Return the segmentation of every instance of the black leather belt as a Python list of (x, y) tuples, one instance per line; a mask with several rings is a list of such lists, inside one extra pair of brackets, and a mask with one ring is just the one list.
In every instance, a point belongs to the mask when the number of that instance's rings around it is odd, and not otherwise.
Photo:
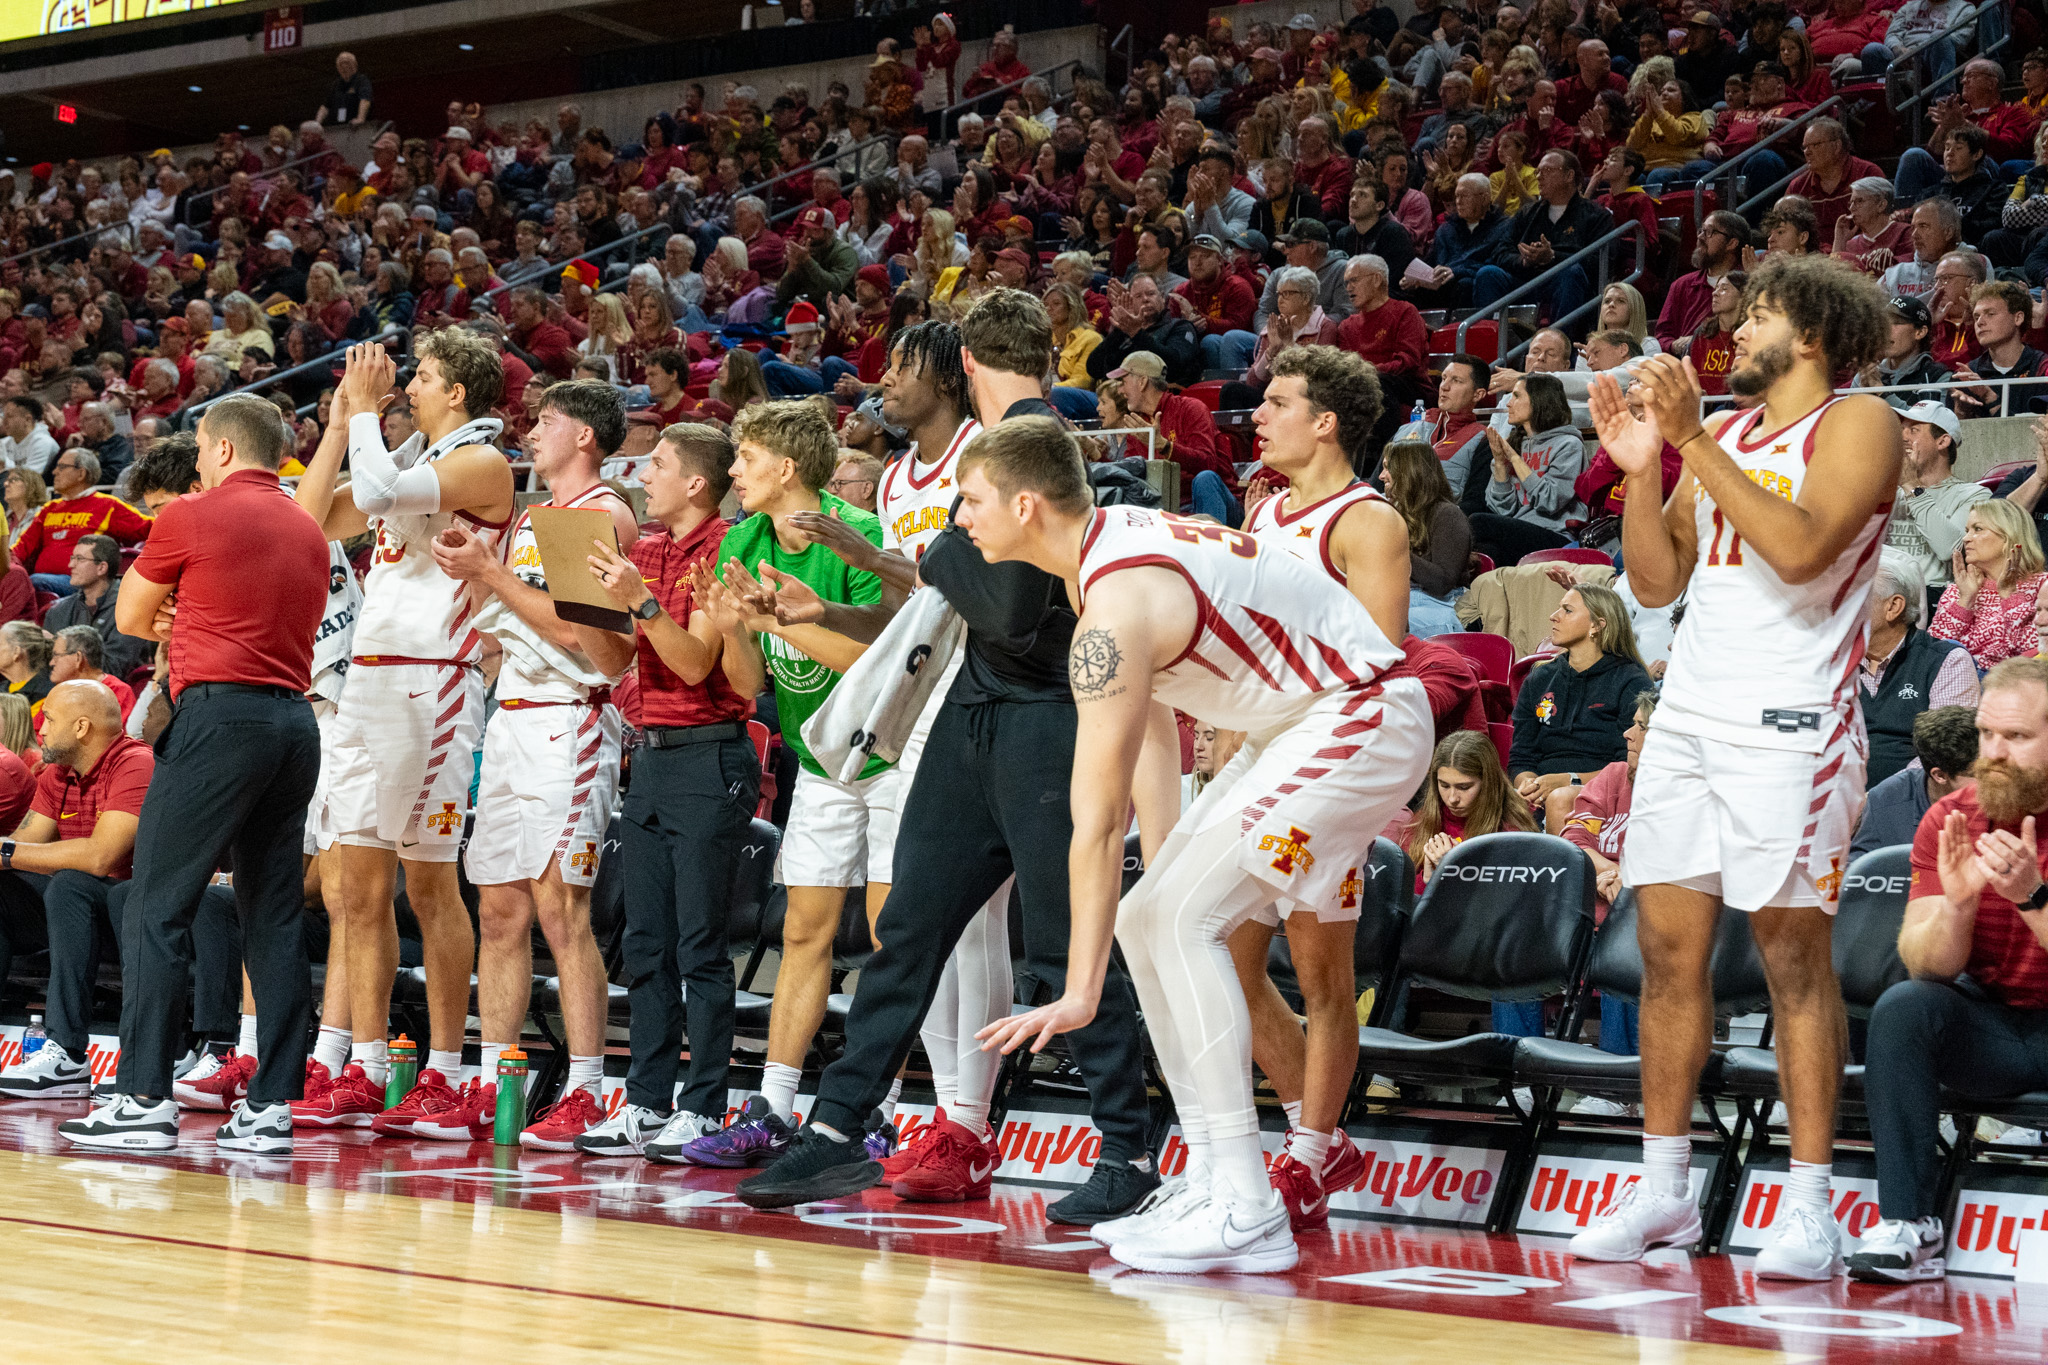
[(179, 692), (177, 700), (181, 704), (215, 695), (240, 694), (268, 696), (283, 700), (306, 701), (306, 696), (298, 690), (289, 687), (226, 682), (203, 682), (188, 685)]
[(698, 726), (666, 727), (646, 727), (643, 732), (647, 745), (657, 749), (669, 749), (747, 737), (745, 721), (727, 721)]

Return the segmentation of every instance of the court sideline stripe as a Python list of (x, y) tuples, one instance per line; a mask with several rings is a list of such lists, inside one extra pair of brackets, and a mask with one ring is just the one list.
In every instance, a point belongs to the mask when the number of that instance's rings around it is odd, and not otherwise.
[(486, 1280), (265, 1249), (231, 1246), (191, 1239), (0, 1215), (0, 1222), (63, 1232), (76, 1232), (240, 1255), (246, 1255), (443, 1282), (748, 1322), (805, 1329), (1052, 1361), (1077, 1362), (1081, 1365), (1126, 1365), (1126, 1362), (1015, 1347), (985, 1345), (952, 1339), (853, 1326), (775, 1318), (757, 1314), (662, 1303), (629, 1297)]

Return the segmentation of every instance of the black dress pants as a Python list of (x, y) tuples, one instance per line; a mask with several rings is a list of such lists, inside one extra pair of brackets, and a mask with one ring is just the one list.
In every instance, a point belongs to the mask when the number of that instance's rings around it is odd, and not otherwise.
[[(938, 714), (901, 815), (891, 890), (876, 925), (880, 946), (862, 969), (847, 1025), (847, 1047), (822, 1076), (815, 1117), (840, 1131), (856, 1134), (887, 1092), (936, 993), (945, 962), (971, 919), (1013, 872), (1021, 899), (1027, 971), (1045, 1001), (1064, 991), (1070, 928), (1068, 874), (1072, 829), (1069, 798), (1076, 729), (1076, 709), (1062, 702), (962, 704), (949, 700)], [(1148, 1109), (1135, 995), (1124, 968), (1112, 961), (1096, 1016), (1088, 1026), (1065, 1036), (1089, 1090), (1092, 1116), (1103, 1136), (1103, 1157), (1130, 1160), (1147, 1154)]]

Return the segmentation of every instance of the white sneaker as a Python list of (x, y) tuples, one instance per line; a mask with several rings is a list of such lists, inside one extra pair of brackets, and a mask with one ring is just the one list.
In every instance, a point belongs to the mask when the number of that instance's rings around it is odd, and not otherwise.
[(1579, 1115), (1613, 1117), (1628, 1117), (1638, 1114), (1636, 1106), (1600, 1096), (1584, 1096), (1573, 1106), (1570, 1112)]
[(1912, 1222), (1894, 1219), (1880, 1219), (1861, 1240), (1856, 1251), (1846, 1258), (1849, 1277), (1860, 1281), (1884, 1283), (1906, 1283), (1942, 1279), (1945, 1275), (1945, 1262), (1941, 1254), (1946, 1239), (1941, 1218), (1932, 1216)]
[(86, 1062), (74, 1060), (63, 1046), (53, 1041), (45, 1041), (37, 1051), (21, 1061), (0, 1071), (0, 1095), (32, 1099), (84, 1097), (89, 1093), (91, 1083), (90, 1070)]
[(269, 1155), (290, 1155), (293, 1149), (291, 1108), (287, 1102), (258, 1107), (245, 1100), (238, 1103), (228, 1121), (217, 1129), (216, 1145), (223, 1149)]
[(1770, 1239), (1755, 1257), (1755, 1272), (1760, 1278), (1826, 1282), (1843, 1272), (1844, 1264), (1840, 1249), (1840, 1228), (1826, 1211), (1799, 1205), (1783, 1210), (1772, 1226)]
[(175, 1103), (167, 1097), (147, 1106), (129, 1095), (119, 1095), (110, 1103), (95, 1110), (84, 1119), (68, 1121), (60, 1125), (59, 1134), (76, 1145), (99, 1149), (122, 1151), (160, 1152), (174, 1150), (178, 1143), (178, 1112)]
[(1191, 1198), (1205, 1196), (1207, 1192), (1206, 1180), (1198, 1183), (1184, 1176), (1166, 1178), (1134, 1206), (1130, 1213), (1095, 1224), (1088, 1229), (1091, 1239), (1106, 1248), (1112, 1247), (1118, 1240), (1144, 1234), (1155, 1220), (1172, 1217), (1180, 1204)]
[(1508, 1096), (1503, 1094), (1494, 1107), (1507, 1108), (1515, 1108), (1525, 1115), (1534, 1109), (1533, 1089), (1529, 1087), (1514, 1087), (1513, 1094), (1515, 1103), (1511, 1106)]
[(1665, 1247), (1681, 1247), (1697, 1243), (1704, 1237), (1697, 1206), (1689, 1196), (1650, 1193), (1639, 1178), (1625, 1184), (1587, 1230), (1574, 1236), (1568, 1246), (1569, 1254), (1577, 1259), (1610, 1262), (1639, 1261), (1649, 1250)]
[(680, 1110), (665, 1120), (654, 1116), (658, 1131), (644, 1139), (643, 1154), (651, 1160), (671, 1164), (685, 1164), (682, 1152), (703, 1136), (719, 1131), (722, 1126), (720, 1119)]
[(173, 1066), (173, 1080), (183, 1079), (207, 1058), (213, 1055), (210, 1050), (188, 1049), (187, 1053)]
[(1766, 1118), (1766, 1127), (1778, 1129), (1789, 1129), (1789, 1113), (1785, 1104), (1780, 1101), (1774, 1102)]
[(1212, 1191), (1176, 1202), (1164, 1218), (1155, 1216), (1141, 1235), (1121, 1237), (1110, 1248), (1111, 1256), (1136, 1270), (1170, 1274), (1233, 1273), (1279, 1273), (1293, 1268), (1299, 1259), (1285, 1204), (1277, 1191), (1269, 1191), (1264, 1199), (1240, 1202), (1226, 1200)]

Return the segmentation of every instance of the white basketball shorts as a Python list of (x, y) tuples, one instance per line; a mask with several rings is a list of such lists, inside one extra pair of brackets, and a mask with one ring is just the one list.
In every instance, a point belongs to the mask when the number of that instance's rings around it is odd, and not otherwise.
[(302, 847), (304, 856), (313, 856), (332, 846), (335, 840), (336, 832), (328, 815), (328, 795), (336, 762), (334, 751), (335, 718), (338, 704), (323, 697), (311, 697), (311, 703), (319, 729), (321, 745), (320, 775), (306, 817)]
[(849, 784), (800, 769), (794, 786), (788, 822), (778, 857), (776, 880), (785, 886), (848, 887), (859, 884), (888, 884), (892, 875), (896, 819), (907, 783), (899, 769), (893, 768)]
[(617, 707), (607, 704), (501, 705), (486, 724), (475, 818), (464, 861), (470, 879), (477, 886), (541, 879), (552, 861), (566, 885), (587, 888), (595, 881), (605, 830), (615, 801), (620, 767), (623, 722)]
[(337, 711), (333, 774), (328, 789), (329, 814), (339, 844), (395, 850), (402, 859), (423, 862), (452, 862), (458, 857), (468, 808), (486, 687), (477, 669), (435, 664), (357, 665), (351, 667)]

